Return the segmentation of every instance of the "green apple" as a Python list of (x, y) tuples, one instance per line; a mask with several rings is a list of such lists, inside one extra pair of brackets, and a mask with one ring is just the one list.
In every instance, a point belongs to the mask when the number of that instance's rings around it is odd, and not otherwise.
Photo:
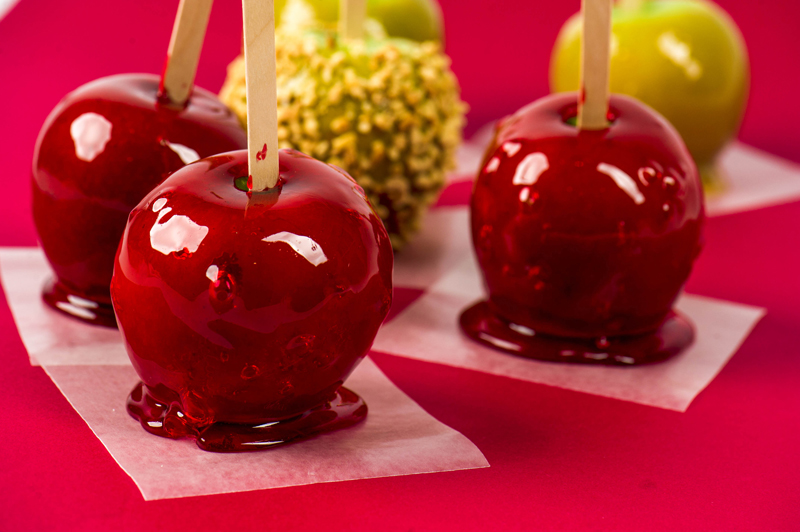
[[(629, 0), (618, 2), (613, 11), (610, 80), (611, 91), (636, 97), (664, 115), (679, 131), (701, 170), (707, 177), (718, 152), (737, 132), (746, 103), (749, 84), (749, 64), (744, 41), (732, 19), (718, 6), (706, 0)], [(576, 14), (563, 26), (553, 50), (550, 69), (550, 85), (553, 92), (579, 90), (581, 33), (581, 18)]]
[[(444, 33), (440, 6), (436, 0), (367, 0), (367, 16), (371, 21), (379, 23), (387, 36), (404, 38), (420, 42), (431, 40), (442, 42)], [(297, 18), (309, 18), (328, 28), (335, 26), (339, 17), (339, 0), (275, 0), (275, 10), (276, 20), (281, 24), (287, 23), (286, 16), (293, 18), (290, 23), (298, 23)]]

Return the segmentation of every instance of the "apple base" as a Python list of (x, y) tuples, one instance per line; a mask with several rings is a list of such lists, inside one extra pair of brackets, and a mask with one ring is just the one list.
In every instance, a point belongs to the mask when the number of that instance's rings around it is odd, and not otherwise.
[(193, 426), (177, 405), (161, 403), (151, 395), (146, 385), (140, 382), (131, 393), (127, 402), (128, 413), (140, 422), (143, 428), (151, 434), (176, 439), (185, 437), (192, 438), (202, 450), (216, 452), (241, 452), (263, 450), (316, 434), (345, 428), (358, 423), (365, 419), (368, 409), (362, 398), (347, 388), (341, 387), (331, 401), (292, 418), (284, 420), (253, 425), (218, 422), (202, 426)]
[(460, 317), (460, 326), (467, 336), (477, 342), (505, 352), (532, 359), (564, 362), (629, 366), (663, 361), (679, 353), (689, 346), (694, 340), (694, 329), (688, 318), (672, 310), (656, 331), (642, 335), (610, 337), (599, 339), (569, 338), (538, 334), (527, 328), (516, 325), (494, 314), (486, 301), (481, 301), (465, 310)]
[(118, 328), (113, 307), (110, 303), (92, 300), (76, 293), (57, 279), (53, 277), (46, 282), (42, 293), (42, 297), (45, 303), (52, 308), (75, 319), (88, 323), (113, 328)]

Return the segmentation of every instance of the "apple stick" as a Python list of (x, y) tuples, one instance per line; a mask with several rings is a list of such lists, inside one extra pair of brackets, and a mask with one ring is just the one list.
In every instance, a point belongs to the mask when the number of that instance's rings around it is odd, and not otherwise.
[(339, 5), (340, 9), (339, 26), (340, 35), (344, 38), (354, 40), (363, 38), (363, 29), (366, 16), (366, 0), (340, 0)]
[(248, 163), (251, 181), (250, 187), (251, 191), (263, 191), (276, 185), (279, 177), (276, 66), (274, 4), (274, 0), (243, 0), (245, 77), (246, 84), (248, 150)]
[(210, 15), (213, 0), (181, 0), (179, 6), (169, 45), (167, 62), (162, 75), (161, 84), (161, 94), (166, 96), (173, 105), (181, 107), (185, 104), (191, 94), (206, 30)]
[(583, 34), (581, 56), (581, 80), (582, 93), (579, 99), (577, 124), (580, 129), (591, 130), (599, 130), (608, 127), (607, 117), (609, 97), (609, 85), (611, 18), (612, 0), (583, 0), (582, 10), (583, 20)]

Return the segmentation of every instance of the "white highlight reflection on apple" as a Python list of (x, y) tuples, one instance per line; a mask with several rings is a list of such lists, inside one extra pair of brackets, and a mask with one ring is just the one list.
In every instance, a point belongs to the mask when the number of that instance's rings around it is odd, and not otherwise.
[(218, 280), (219, 274), (219, 269), (217, 265), (213, 264), (208, 267), (206, 272), (206, 276), (209, 280), (213, 282)]
[(638, 188), (634, 179), (618, 167), (605, 163), (600, 163), (597, 167), (597, 171), (611, 177), (617, 186), (632, 198), (635, 204), (639, 205), (645, 202), (645, 197)]
[(502, 146), (503, 151), (507, 154), (508, 157), (512, 157), (517, 154), (520, 150), (522, 146), (520, 143), (514, 142), (508, 141), (510, 142), (505, 142)]
[(493, 157), (489, 162), (486, 167), (486, 172), (488, 173), (492, 173), (498, 170), (498, 169), (500, 165), (500, 159), (497, 157)]
[(71, 295), (67, 295), (67, 302), (57, 301), (56, 306), (60, 309), (70, 314), (89, 320), (93, 320), (97, 318), (96, 314), (92, 310), (98, 307), (98, 303), (86, 299)]
[(112, 126), (111, 122), (101, 115), (93, 112), (89, 112), (81, 115), (72, 122), (70, 126), (70, 135), (73, 140), (75, 147), (75, 152), (78, 159), (88, 162), (92, 161), (103, 152), (108, 142), (111, 138), (111, 134)]
[(151, 247), (165, 255), (187, 251), (194, 254), (197, 250), (209, 231), (208, 227), (199, 225), (185, 215), (175, 215), (165, 222), (160, 223), (164, 216), (173, 210), (169, 207), (164, 208), (167, 202), (166, 198), (159, 198), (153, 205), (153, 211), (158, 213), (157, 219), (150, 231), (150, 237)]
[(512, 184), (517, 185), (531, 185), (535, 184), (544, 172), (549, 169), (549, 162), (547, 157), (544, 153), (536, 152), (527, 155), (517, 167), (513, 179)]
[(517, 344), (500, 339), (482, 332), (479, 332), (479, 337), (484, 340), (500, 348), (515, 351), (521, 351), (521, 347)]
[(304, 258), (314, 266), (318, 266), (324, 263), (328, 260), (320, 245), (309, 237), (283, 231), (264, 238), (263, 241), (268, 243), (275, 242), (282, 242), (288, 244), (296, 253)]
[(200, 159), (199, 154), (194, 150), (184, 145), (163, 140), (162, 144), (170, 149), (179, 156), (179, 157), (184, 164), (189, 164)]
[(660, 35), (657, 40), (657, 45), (662, 54), (669, 59), (676, 65), (682, 68), (689, 79), (695, 81), (699, 79), (702, 75), (702, 67), (700, 63), (692, 57), (690, 45), (682, 41), (672, 32), (669, 31)]

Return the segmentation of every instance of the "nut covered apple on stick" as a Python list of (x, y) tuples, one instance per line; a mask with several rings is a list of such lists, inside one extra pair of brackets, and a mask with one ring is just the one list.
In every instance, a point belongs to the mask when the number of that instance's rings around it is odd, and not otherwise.
[(393, 255), (390, 239), (361, 186), (342, 170), (291, 149), (278, 149), (273, 1), (243, 0), (244, 45), (248, 117), (248, 148), (200, 159), (174, 173), (151, 192), (132, 211), (117, 254), (110, 294), (128, 355), (141, 380), (128, 397), (127, 410), (149, 433), (170, 438), (193, 438), (202, 450), (221, 452), (257, 451), (313, 435), (351, 426), (365, 419), (368, 405), (356, 394), (341, 385), (366, 355), (391, 304)]
[(235, 116), (213, 94), (193, 85), (211, 6), (211, 0), (181, 0), (162, 78), (149, 74), (121, 74), (94, 80), (69, 93), (48, 116), (36, 141), (32, 168), (33, 216), (40, 243), (56, 276), (44, 287), (43, 298), (48, 305), (72, 317), (94, 324), (116, 327), (109, 291), (115, 255), (129, 213), (141, 199), (172, 172), (202, 157), (246, 147), (246, 135)]
[[(446, 172), (454, 168), (456, 148), (460, 145), (466, 107), (460, 99), (458, 83), (450, 68), (449, 58), (441, 52), (439, 43), (434, 41), (419, 42), (402, 38), (376, 38), (368, 23), (350, 23), (350, 39), (333, 29), (286, 25), (279, 29), (276, 38), (278, 89), (278, 132), (280, 146), (293, 148), (342, 168), (355, 178), (364, 189), (387, 228), (395, 250), (402, 248), (419, 228), (424, 211), (435, 201), (444, 185)], [(246, 124), (247, 114), (243, 57), (238, 57), (230, 66), (220, 97)], [(364, 10), (379, 2), (368, 0), (338, 11), (365, 20)], [(291, 0), (283, 13), (290, 9)]]
[(583, 0), (584, 31), (580, 92), (556, 94), (537, 100), (501, 121), (479, 172), (471, 201), (471, 225), (473, 244), (489, 297), (466, 309), (459, 318), (462, 329), (472, 340), (516, 355), (554, 361), (627, 365), (661, 361), (685, 349), (694, 339), (693, 325), (673, 307), (700, 251), (704, 215), (702, 189), (695, 164), (677, 132), (663, 117), (636, 99), (608, 92), (612, 0)]

